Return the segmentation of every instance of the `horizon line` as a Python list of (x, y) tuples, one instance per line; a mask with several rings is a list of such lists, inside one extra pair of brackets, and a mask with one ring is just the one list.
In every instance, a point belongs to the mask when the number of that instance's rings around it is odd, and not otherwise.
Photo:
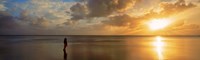
[(0, 35), (1, 36), (117, 36), (115, 37), (120, 36), (118, 37), (122, 36), (133, 37), (148, 37), (159, 36), (172, 37), (200, 37), (200, 35)]

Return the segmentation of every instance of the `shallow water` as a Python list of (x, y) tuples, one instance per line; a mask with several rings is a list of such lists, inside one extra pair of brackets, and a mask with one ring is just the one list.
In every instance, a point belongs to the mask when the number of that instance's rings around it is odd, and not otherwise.
[[(164, 37), (160, 36), (150, 37), (130, 37), (126, 36), (120, 37), (121, 36), (115, 37), (111, 37), (113, 36), (107, 37), (82, 36), (0, 36), (0, 60), (200, 60), (200, 37)], [(66, 50), (64, 52), (63, 49), (63, 40), (65, 37), (69, 38), (68, 39), (69, 44)]]

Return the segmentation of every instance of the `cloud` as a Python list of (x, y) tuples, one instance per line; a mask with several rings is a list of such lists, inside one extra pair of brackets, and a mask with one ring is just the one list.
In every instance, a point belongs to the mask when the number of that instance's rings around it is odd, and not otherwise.
[(14, 19), (16, 19), (14, 17), (10, 16), (11, 15), (5, 12), (1, 11), (0, 12), (0, 22), (1, 20), (0, 24), (0, 28), (10, 28), (15, 27), (13, 26), (17, 24), (16, 23)]
[(6, 10), (6, 6), (5, 8), (3, 4), (0, 4), (0, 11), (5, 11)]
[[(71, 6), (75, 4), (75, 2), (65, 2), (62, 0), (40, 0), (42, 1), (36, 0), (28, 0), (28, 1), (22, 4), (20, 3), (14, 3), (12, 4), (16, 6), (12, 8), (18, 9), (16, 14), (20, 14), (18, 16), (22, 22), (23, 19), (23, 24), (37, 25), (38, 28), (40, 26), (36, 24), (40, 24), (41, 26), (41, 24), (36, 22), (39, 22), (41, 20), (43, 21), (44, 18), (44, 21), (48, 22), (47, 24), (45, 23), (41, 23), (43, 24), (48, 25), (50, 26), (46, 28), (52, 27), (51, 28), (63, 23), (64, 22), (68, 22), (69, 19), (71, 19), (71, 16), (69, 15), (74, 14), (72, 15), (77, 16), (78, 13), (72, 13), (70, 10)], [(54, 22), (52, 23), (48, 23), (50, 22)], [(37, 26), (32, 26), (35, 27)]]
[[(26, 34), (35, 34), (39, 32), (47, 31), (46, 28), (49, 28), (49, 24), (51, 23), (43, 18), (36, 18), (36, 20), (34, 20), (31, 18), (32, 20), (33, 21), (29, 20), (31, 21), (25, 20), (21, 20), (21, 18), (15, 17), (13, 16), (9, 13), (5, 11), (1, 11), (0, 14), (0, 34), (3, 35), (19, 35), (23, 34), (21, 35)], [(27, 17), (26, 17), (27, 19), (31, 17)], [(46, 34), (45, 32), (44, 34)]]
[(0, 0), (0, 11), (5, 11), (7, 9), (4, 5), (5, 0)]
[[(173, 15), (179, 13), (183, 12), (183, 11), (188, 9), (191, 8), (195, 7), (195, 5), (191, 3), (187, 4), (186, 4), (184, 0), (178, 0), (177, 2), (173, 3), (168, 3), (164, 2), (160, 3), (160, 8), (163, 9), (159, 12), (155, 12), (153, 9), (151, 10), (147, 13), (143, 15), (136, 17), (123, 14), (125, 15), (121, 15), (113, 17), (108, 21), (104, 21), (103, 23), (115, 26), (125, 26), (129, 25), (133, 26), (133, 25), (137, 25), (144, 20), (149, 20), (155, 18), (165, 18)], [(177, 25), (176, 23), (175, 25)], [(135, 21), (135, 24), (134, 23)]]
[(49, 27), (49, 26), (51, 22), (47, 20), (43, 17), (39, 18), (37, 18), (37, 20), (31, 22), (30, 24), (33, 26), (40, 27), (44, 28)]
[(200, 26), (196, 24), (183, 24), (185, 25), (177, 26), (176, 26), (168, 30), (168, 33), (172, 34), (185, 35), (185, 34), (190, 35), (196, 35), (200, 34), (199, 30), (200, 32)]
[(107, 16), (115, 12), (123, 12), (133, 7), (136, 1), (137, 0), (88, 0), (88, 8), (90, 12), (89, 11), (89, 16), (94, 17), (96, 17)]
[(86, 6), (79, 3), (77, 3), (70, 8), (70, 9), (72, 13), (71, 14), (72, 18), (70, 19), (75, 20), (84, 19), (82, 18), (86, 17), (87, 13), (88, 15), (87, 7)]
[(105, 24), (107, 25), (116, 26), (132, 26), (140, 24), (139, 23), (139, 19), (134, 17), (132, 17), (128, 15), (118, 15), (120, 16), (115, 16), (110, 18), (110, 20), (106, 20), (101, 22)]
[(149, 10), (150, 11), (143, 15), (144, 18), (152, 19), (150, 18), (163, 18), (173, 16), (180, 13), (184, 12), (186, 10), (196, 7), (196, 5), (192, 3), (187, 3), (183, 0), (179, 0), (175, 2), (162, 2), (159, 4), (159, 8), (160, 10), (161, 11), (157, 12), (153, 9)]
[[(196, 7), (196, 5), (191, 3), (185, 4), (187, 3), (183, 0), (179, 0), (175, 2), (161, 2), (159, 5), (161, 6), (158, 8), (162, 9), (161, 11), (157, 12), (152, 9), (153, 10), (151, 10), (147, 13), (143, 15), (139, 16), (132, 16), (124, 14), (125, 15), (120, 15), (112, 17), (111, 16), (109, 20), (102, 21), (103, 24), (112, 26), (121, 28), (122, 27), (127, 27), (128, 25), (129, 29), (127, 29), (127, 31), (123, 33), (136, 32), (140, 31), (141, 34), (143, 32), (141, 31), (142, 29), (144, 33), (145, 30), (147, 30), (144, 26), (145, 23), (144, 22), (152, 19), (159, 18), (157, 19), (162, 18), (171, 18), (171, 16), (176, 16), (177, 14), (181, 14), (185, 11), (190, 9)], [(171, 29), (173, 27), (177, 27), (182, 26), (188, 23), (185, 23), (185, 19), (181, 19), (183, 20), (174, 20), (174, 23), (170, 25), (171, 26), (167, 28)], [(133, 31), (128, 31), (131, 30)]]
[(20, 9), (18, 10), (26, 11), (28, 14), (29, 15), (40, 17), (45, 17), (49, 20), (53, 20), (57, 19), (61, 20), (59, 19), (70, 19), (70, 18), (69, 14), (66, 14), (66, 12), (70, 11), (70, 7), (75, 3), (73, 2), (64, 2), (61, 0), (28, 0), (28, 1), (22, 4), (18, 3), (12, 4), (17, 6), (14, 8)]
[(161, 13), (166, 15), (173, 14), (180, 12), (185, 10), (196, 6), (197, 5), (192, 4), (194, 3), (188, 3), (188, 4), (184, 1), (186, 0), (179, 0), (174, 3), (167, 3), (165, 2), (160, 4), (160, 5), (163, 10)]
[(111, 13), (119, 13), (124, 12), (131, 8), (133, 8), (134, 4), (135, 4), (136, 0), (84, 0), (86, 1), (81, 3), (83, 4), (78, 3), (71, 7), (71, 11), (76, 14), (72, 14), (73, 18), (72, 19), (77, 17), (79, 19), (85, 17), (83, 16), (90, 17), (105, 17), (111, 15), (113, 14)]
[(70, 19), (69, 15), (64, 12), (69, 11), (70, 6), (69, 8), (68, 6), (72, 5), (74, 3), (70, 3), (66, 2), (66, 3), (61, 0), (56, 0), (58, 1), (52, 0), (43, 0), (39, 1), (33, 0), (28, 0), (27, 2), (21, 3), (16, 3), (8, 2), (4, 4), (9, 4), (11, 6), (15, 6), (13, 7), (7, 7), (7, 10), (5, 11), (0, 12), (1, 17), (0, 20), (0, 33), (5, 34), (35, 34), (40, 32), (42, 34), (55, 34), (52, 32), (53, 33), (48, 33), (48, 32), (57, 30), (55, 28), (55, 26), (58, 24), (60, 24), (64, 22), (68, 19)]
[(44, 29), (50, 27), (50, 25), (52, 21), (46, 19), (46, 17), (40, 16), (31, 16), (29, 12), (25, 10), (21, 12), (18, 18), (15, 18), (20, 21), (21, 25), (23, 22), (23, 24), (28, 25), (32, 27), (39, 28), (43, 28)]
[(117, 26), (126, 26), (130, 25), (131, 26), (135, 26), (140, 25), (138, 24), (144, 20), (148, 20), (154, 18), (158, 18), (167, 17), (177, 13), (179, 13), (183, 11), (196, 6), (197, 5), (191, 4), (193, 3), (188, 3), (188, 4), (183, 0), (179, 0), (175, 2), (161, 2), (159, 8), (160, 6), (161, 11), (159, 12), (155, 12), (153, 9), (151, 10), (147, 13), (138, 17), (130, 16), (129, 16), (128, 12), (127, 14), (123, 14), (115, 15), (112, 17), (108, 17), (110, 15), (115, 12), (125, 12), (129, 9), (134, 7), (136, 0), (104, 0), (86, 0), (87, 4), (83, 3), (78, 3), (74, 5), (71, 7), (72, 15), (72, 20), (77, 20), (89, 17), (106, 17), (110, 18), (109, 20), (103, 21), (102, 22), (103, 24)]
[(18, 29), (17, 27), (19, 27), (19, 25), (17, 21), (15, 20), (16, 18), (11, 16), (10, 14), (4, 11), (0, 11), (0, 34), (6, 34), (4, 35), (11, 34), (15, 34), (21, 31), (16, 30), (18, 31), (15, 30)]
[[(97, 0), (79, 0), (67, 2), (65, 2), (62, 0), (27, 0), (27, 2), (19, 3), (13, 3), (9, 5), (15, 7), (6, 7), (2, 5), (2, 6), (8, 10), (1, 12), (0, 13), (0, 20), (1, 18), (0, 25), (0, 33), (7, 34), (59, 34), (111, 34), (124, 34), (132, 32), (137, 33), (141, 32), (142, 34), (144, 29), (145, 30), (144, 26), (144, 22), (149, 20), (153, 18), (162, 18), (176, 15), (196, 6), (196, 5), (192, 3), (186, 2), (183, 0), (179, 0), (175, 2), (164, 2), (158, 3), (161, 1), (156, 0), (156, 2), (152, 1), (148, 1), (150, 3), (143, 3), (147, 1), (146, 0)], [(150, 11), (144, 12), (137, 12), (140, 13), (142, 14), (137, 16), (129, 14), (128, 12), (132, 11), (130, 10), (139, 10), (140, 6), (143, 9), (149, 8), (148, 9), (146, 9)], [(188, 24), (183, 21), (182, 22), (174, 24), (178, 27), (186, 24)], [(155, 5), (160, 5), (158, 8), (162, 10), (158, 12), (154, 10), (154, 8), (151, 9), (151, 7), (158, 7)], [(145, 6), (141, 5), (141, 1)], [(17, 33), (12, 33), (14, 32), (19, 32)], [(133, 13), (131, 14), (135, 14), (137, 13)], [(150, 5), (152, 6), (148, 7)], [(7, 4), (9, 3), (4, 3)]]

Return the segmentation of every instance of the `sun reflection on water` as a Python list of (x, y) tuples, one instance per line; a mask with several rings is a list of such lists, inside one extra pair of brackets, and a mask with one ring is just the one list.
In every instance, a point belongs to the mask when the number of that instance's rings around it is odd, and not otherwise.
[(156, 53), (158, 58), (158, 60), (164, 60), (163, 54), (164, 46), (163, 38), (159, 36), (156, 36), (155, 41), (154, 40), (153, 44), (155, 48)]

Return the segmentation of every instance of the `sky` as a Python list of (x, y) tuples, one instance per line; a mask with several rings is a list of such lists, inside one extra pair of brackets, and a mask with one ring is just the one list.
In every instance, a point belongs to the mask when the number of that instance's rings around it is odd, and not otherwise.
[[(200, 0), (0, 0), (0, 35), (200, 35), (200, 8)], [(153, 22), (153, 27), (158, 27), (163, 25), (167, 25), (161, 29), (151, 30), (149, 26), (150, 22), (157, 20), (168, 20), (163, 22)], [(170, 23), (166, 22), (169, 21)]]

